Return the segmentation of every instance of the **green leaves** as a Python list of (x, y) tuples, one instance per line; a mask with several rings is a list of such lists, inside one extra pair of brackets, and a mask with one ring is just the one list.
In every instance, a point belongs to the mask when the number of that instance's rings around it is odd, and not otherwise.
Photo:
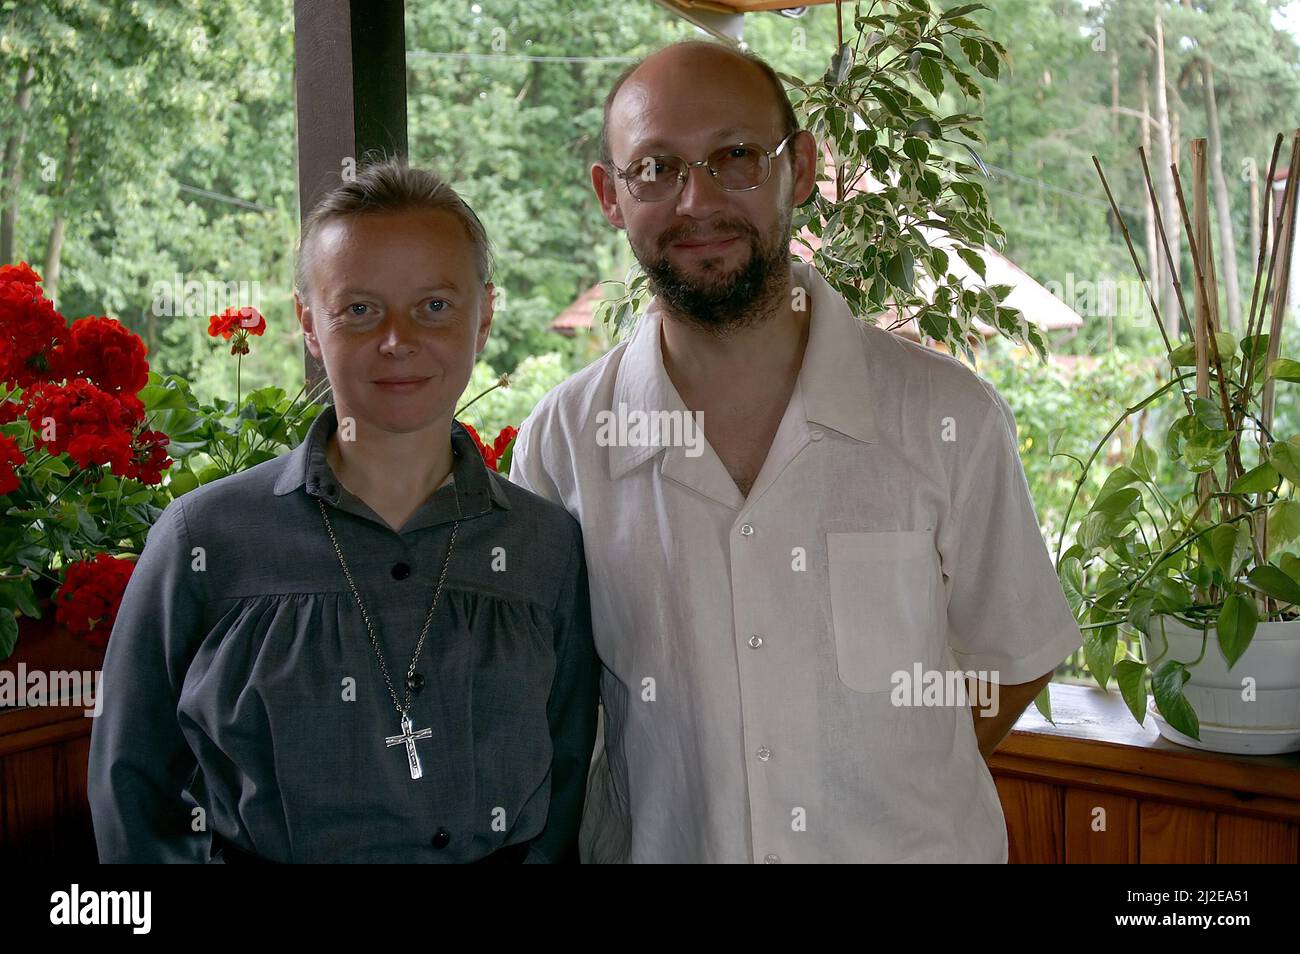
[(7, 659), (12, 653), (16, 644), (18, 632), (17, 620), (11, 610), (5, 608), (0, 610), (0, 661)]
[(1300, 584), (1282, 569), (1270, 564), (1265, 564), (1251, 569), (1246, 576), (1249, 582), (1262, 592), (1282, 602), (1300, 605)]
[(928, 57), (923, 57), (920, 62), (918, 69), (919, 75), (927, 90), (937, 99), (943, 91), (944, 85), (941, 68), (935, 59)]
[(1158, 469), (1158, 455), (1146, 442), (1144, 437), (1139, 437), (1135, 447), (1130, 467), (1133, 473), (1145, 481), (1149, 482), (1153, 481)]
[(1238, 593), (1231, 593), (1224, 601), (1217, 625), (1218, 641), (1224, 657), (1230, 670), (1250, 644), (1258, 624), (1258, 616), (1254, 601)]
[(1146, 694), (1144, 688), (1144, 675), (1147, 667), (1135, 660), (1125, 659), (1115, 665), (1114, 674), (1122, 696), (1130, 711), (1139, 724), (1143, 724), (1146, 712)]
[(1245, 473), (1231, 484), (1228, 490), (1232, 493), (1257, 493), (1270, 491), (1277, 487), (1281, 478), (1277, 468), (1267, 461), (1258, 465)]
[(1295, 383), (1300, 382), (1300, 361), (1282, 358), (1273, 361), (1268, 365), (1267, 376), (1273, 379)]
[(1084, 632), (1083, 650), (1087, 667), (1103, 690), (1108, 689), (1108, 684), (1114, 664), (1117, 640), (1117, 628), (1114, 624), (1093, 629)]
[(1252, 552), (1252, 544), (1249, 530), (1244, 521), (1233, 524), (1226, 524), (1216, 527), (1207, 535), (1210, 543), (1210, 551), (1218, 568), (1226, 580), (1233, 580)]
[[(1171, 726), (1187, 736), (1199, 740), (1199, 720), (1183, 692), (1183, 687), (1191, 675), (1183, 663), (1167, 659), (1152, 673), (1152, 691), (1158, 709)], [(1126, 695), (1131, 711), (1133, 706)]]

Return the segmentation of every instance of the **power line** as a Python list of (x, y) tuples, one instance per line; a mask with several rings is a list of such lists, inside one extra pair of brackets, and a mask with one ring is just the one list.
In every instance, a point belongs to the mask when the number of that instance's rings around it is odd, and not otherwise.
[(178, 183), (177, 186), (180, 191), (197, 195), (217, 201), (223, 202), (251, 210), (267, 213), (276, 212), (273, 208), (191, 185), (184, 183)]

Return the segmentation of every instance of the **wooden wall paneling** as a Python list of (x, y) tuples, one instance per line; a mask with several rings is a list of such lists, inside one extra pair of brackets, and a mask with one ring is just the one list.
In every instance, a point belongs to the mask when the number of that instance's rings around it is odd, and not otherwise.
[(1216, 862), (1221, 863), (1275, 863), (1294, 864), (1300, 861), (1300, 827), (1281, 821), (1269, 821), (1226, 813), (1218, 813), (1216, 817)]
[(1108, 792), (1069, 787), (1064, 794), (1064, 863), (1136, 863), (1139, 856), (1139, 802), (1135, 799)]
[(1058, 786), (1014, 778), (994, 777), (1007, 825), (1009, 846), (1008, 863), (1060, 863), (1063, 859), (1063, 790)]
[(1155, 801), (1146, 801), (1140, 805), (1140, 863), (1180, 863), (1207, 864), (1214, 862), (1215, 840), (1215, 814), (1210, 811)]

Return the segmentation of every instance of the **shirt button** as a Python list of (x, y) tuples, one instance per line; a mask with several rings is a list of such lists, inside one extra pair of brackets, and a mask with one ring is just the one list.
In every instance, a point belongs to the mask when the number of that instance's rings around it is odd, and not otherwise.
[(439, 849), (445, 848), (450, 843), (450, 834), (444, 827), (440, 827), (434, 834), (431, 839), (431, 843), (434, 848)]
[(820, 430), (812, 430), (809, 436), (812, 441), (819, 441), (823, 439), (824, 433)]
[(404, 562), (399, 562), (394, 564), (391, 570), (391, 574), (394, 579), (399, 580), (406, 579), (410, 574), (410, 566)]
[(765, 746), (758, 748), (756, 754), (759, 760), (765, 762), (770, 760), (772, 756), (771, 750)]
[(754, 529), (752, 525), (748, 524), (745, 524), (740, 527), (740, 531), (741, 535), (746, 536), (750, 536), (754, 533)]
[(774, 853), (768, 853), (764, 859), (765, 863), (772, 864), (781, 863), (781, 859), (780, 856)]
[(764, 641), (762, 637), (756, 634), (748, 638), (748, 645), (752, 648), (756, 649), (761, 647)]

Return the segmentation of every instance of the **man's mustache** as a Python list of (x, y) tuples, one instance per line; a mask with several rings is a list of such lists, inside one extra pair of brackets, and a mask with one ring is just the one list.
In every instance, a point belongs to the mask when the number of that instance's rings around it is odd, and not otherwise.
[(672, 228), (664, 232), (658, 239), (659, 252), (666, 252), (669, 247), (676, 243), (700, 237), (733, 236), (744, 236), (752, 239), (757, 237), (757, 232), (751, 224), (743, 222), (728, 222), (709, 227), (682, 227)]

